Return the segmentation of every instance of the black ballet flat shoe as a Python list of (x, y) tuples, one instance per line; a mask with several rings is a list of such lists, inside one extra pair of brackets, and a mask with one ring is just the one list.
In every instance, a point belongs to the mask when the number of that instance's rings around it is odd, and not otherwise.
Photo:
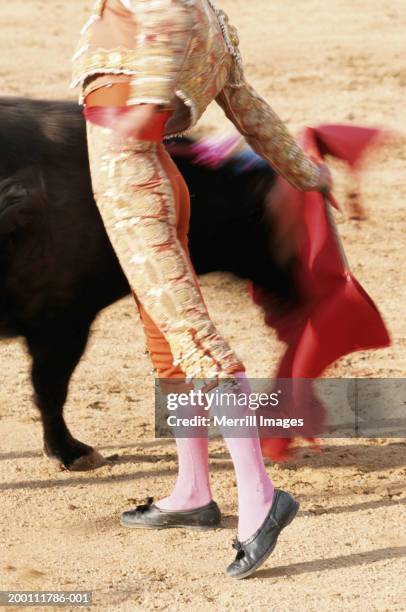
[(231, 577), (237, 579), (242, 579), (247, 577), (254, 573), (267, 559), (273, 551), (276, 545), (278, 537), (283, 528), (290, 524), (297, 514), (299, 507), (299, 503), (289, 494), (276, 488), (272, 505), (270, 510), (264, 522), (254, 535), (244, 542), (240, 542), (236, 538), (233, 543), (233, 546), (237, 551), (236, 559), (227, 567), (227, 574)]
[(135, 509), (121, 513), (120, 524), (130, 528), (159, 529), (172, 528), (184, 528), (198, 530), (206, 530), (218, 528), (221, 522), (221, 512), (216, 502), (212, 501), (205, 506), (190, 510), (174, 511), (168, 511), (161, 509), (153, 503), (153, 497), (148, 497), (146, 504), (138, 505)]

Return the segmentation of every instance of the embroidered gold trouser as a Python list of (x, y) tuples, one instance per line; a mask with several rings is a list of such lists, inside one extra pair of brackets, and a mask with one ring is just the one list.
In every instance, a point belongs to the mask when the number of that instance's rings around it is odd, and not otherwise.
[(136, 298), (146, 335), (148, 348), (156, 373), (163, 378), (201, 378), (226, 377), (237, 371), (243, 371), (244, 367), (229, 345), (218, 333), (208, 315), (190, 260), (187, 243), (190, 209), (189, 193), (183, 178), (161, 142), (129, 140), (123, 145), (116, 146), (111, 129), (87, 122), (89, 156), (94, 196), (109, 238)]

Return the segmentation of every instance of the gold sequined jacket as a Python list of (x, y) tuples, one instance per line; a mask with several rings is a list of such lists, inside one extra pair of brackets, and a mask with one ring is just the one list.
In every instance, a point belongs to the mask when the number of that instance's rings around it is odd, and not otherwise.
[(227, 15), (213, 4), (212, 0), (98, 0), (92, 14), (82, 31), (77, 50), (73, 58), (73, 73), (72, 88), (82, 84), (82, 99), (90, 89), (107, 84), (114, 79), (113, 75), (131, 82), (129, 104), (152, 103), (175, 109), (169, 124), (169, 135), (189, 129), (194, 126), (209, 104), (215, 100), (252, 147), (294, 186), (302, 190), (317, 189), (319, 178), (319, 167), (309, 159), (270, 106), (247, 82), (244, 76), (237, 32), (229, 22)]

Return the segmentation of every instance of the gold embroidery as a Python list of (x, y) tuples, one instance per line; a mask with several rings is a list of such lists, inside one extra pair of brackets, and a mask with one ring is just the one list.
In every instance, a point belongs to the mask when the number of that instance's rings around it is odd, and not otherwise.
[(219, 22), (225, 42), (231, 55), (234, 59), (237, 64), (242, 64), (242, 60), (241, 55), (239, 49), (239, 38), (237, 30), (234, 26), (229, 23), (229, 19), (227, 14), (222, 10), (217, 8), (212, 0), (208, 0), (208, 2), (216, 16)]
[[(131, 95), (129, 103), (135, 104), (143, 101), (168, 105), (169, 91), (178, 96), (191, 110), (191, 127), (196, 123), (207, 107), (223, 88), (235, 63), (228, 48), (218, 19), (205, 0), (197, 0), (189, 5), (181, 0), (174, 0), (171, 5), (170, 27), (165, 26), (162, 17), (158, 20), (159, 29), (165, 28), (167, 33), (172, 32), (171, 39), (174, 49), (166, 43), (167, 38), (159, 38), (154, 42), (156, 51), (152, 54), (150, 44), (141, 45), (140, 40), (135, 41), (134, 48), (117, 47), (113, 49), (95, 48), (91, 41), (91, 29), (81, 38), (73, 65), (72, 88), (82, 83), (83, 89), (82, 93), (84, 97), (90, 87), (86, 81), (90, 76), (105, 74), (123, 74), (133, 78)], [(168, 2), (162, 4), (168, 12)], [(228, 38), (237, 40), (231, 32)], [(155, 3), (158, 11), (159, 1)], [(186, 24), (185, 15), (188, 19)]]
[(176, 364), (180, 365), (188, 378), (227, 378), (235, 371), (243, 369), (241, 362), (219, 334), (211, 321), (196, 285), (185, 254), (177, 238), (175, 204), (171, 183), (162, 168), (157, 153), (157, 143), (129, 140), (123, 151), (116, 148), (111, 130), (87, 123), (89, 155), (93, 187), (96, 201), (109, 237), (130, 284), (147, 311), (167, 338)]
[(250, 85), (243, 79), (237, 87), (231, 84), (226, 86), (216, 100), (224, 110), (226, 115), (236, 126), (256, 152), (269, 162), (284, 178), (297, 188), (303, 190), (312, 190), (318, 187), (319, 175), (319, 168), (307, 156), (281, 120), (264, 99), (260, 97)]
[[(87, 47), (83, 45), (83, 41), (81, 41), (81, 45), (84, 50), (81, 55), (76, 58), (73, 63), (73, 70), (71, 87), (75, 87), (79, 84), (84, 82), (88, 77), (97, 74), (126, 74), (131, 76), (136, 75), (144, 60), (145, 52), (138, 49), (117, 48), (113, 50), (101, 49), (86, 54)], [(168, 50), (163, 48), (161, 51), (161, 57), (163, 61), (168, 57)]]
[(120, 47), (113, 49), (95, 49), (91, 43), (91, 28), (87, 31), (79, 44), (79, 51), (74, 62), (73, 85), (83, 82), (90, 76), (96, 74), (125, 74), (131, 76), (131, 92), (128, 104), (147, 102), (169, 106), (175, 93), (191, 110), (190, 128), (196, 123), (210, 102), (216, 98), (226, 114), (256, 151), (273, 165), (278, 172), (297, 188), (307, 190), (318, 188), (319, 168), (306, 155), (276, 114), (244, 79), (237, 31), (229, 22), (227, 15), (206, 0), (199, 0), (189, 3), (184, 0), (155, 0), (134, 3), (133, 13), (143, 24), (132, 49)]
[(135, 103), (145, 101), (158, 100), (163, 104), (169, 104), (173, 96), (181, 67), (189, 53), (194, 24), (194, 11), (192, 5), (181, 0), (175, 0), (160, 2), (159, 1), (144, 3), (136, 3), (133, 10), (140, 30), (136, 37), (136, 46), (143, 58), (138, 65), (135, 78), (131, 83), (129, 102)]

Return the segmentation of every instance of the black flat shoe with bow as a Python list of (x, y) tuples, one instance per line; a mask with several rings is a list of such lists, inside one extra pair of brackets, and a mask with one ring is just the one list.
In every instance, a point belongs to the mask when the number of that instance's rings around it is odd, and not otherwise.
[(153, 497), (148, 497), (146, 504), (140, 505), (134, 509), (122, 513), (120, 521), (122, 525), (131, 528), (157, 529), (172, 528), (187, 528), (197, 530), (205, 530), (219, 528), (221, 521), (221, 512), (216, 502), (212, 501), (205, 506), (190, 510), (172, 511), (167, 511), (159, 508), (153, 502)]
[(227, 569), (227, 574), (236, 579), (242, 579), (247, 577), (254, 573), (267, 559), (273, 551), (276, 545), (278, 537), (283, 528), (290, 524), (298, 512), (299, 504), (291, 495), (281, 490), (276, 489), (270, 510), (263, 524), (252, 537), (242, 543), (235, 539), (232, 546), (237, 550), (236, 559), (231, 563)]

